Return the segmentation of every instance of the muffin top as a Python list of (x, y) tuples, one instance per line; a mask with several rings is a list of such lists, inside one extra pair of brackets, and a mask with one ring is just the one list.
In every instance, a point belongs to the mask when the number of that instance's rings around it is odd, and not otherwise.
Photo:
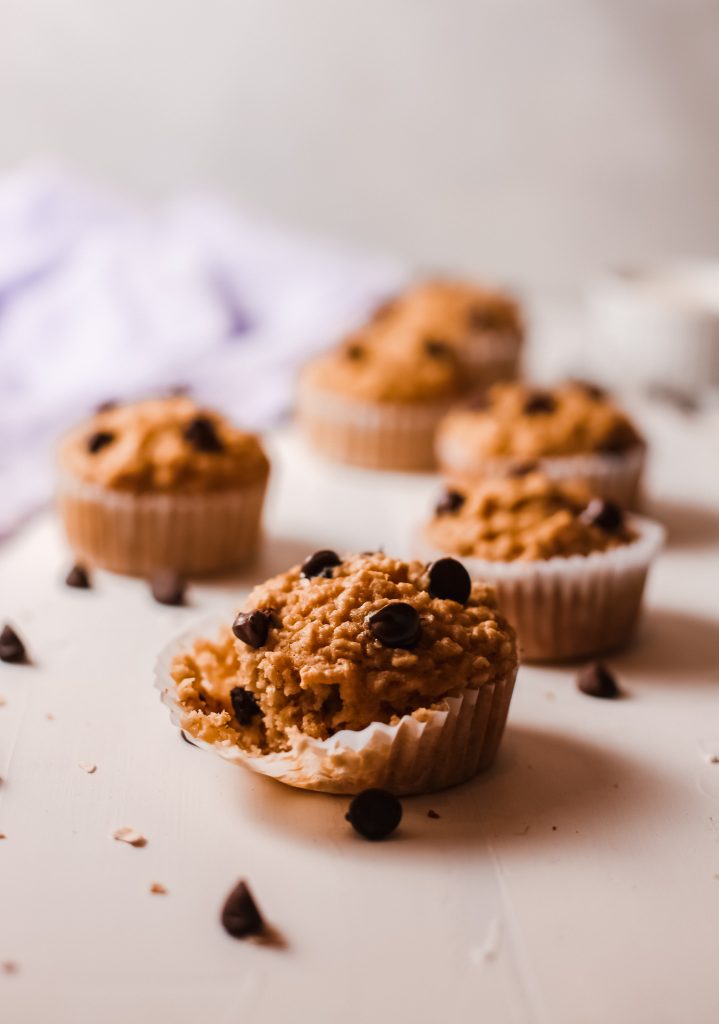
[(351, 335), (335, 350), (315, 360), (305, 368), (304, 378), (307, 383), (326, 391), (363, 401), (406, 404), (449, 400), (462, 395), (466, 388), (466, 381), (454, 346), (440, 339), (433, 338), (409, 324), (390, 330), (386, 323), (371, 324)]
[(555, 482), (537, 471), (520, 476), (491, 479), (472, 485), (456, 485), (445, 493), (426, 529), (426, 536), (432, 546), (443, 552), (493, 561), (532, 561), (602, 552), (630, 543), (636, 536), (619, 508), (612, 503), (595, 498), (582, 486)]
[(260, 481), (268, 475), (269, 463), (257, 437), (237, 429), (222, 416), (198, 406), (192, 399), (184, 396), (173, 396), (142, 401), (130, 404), (105, 406), (88, 421), (70, 431), (61, 442), (59, 456), (61, 469), (86, 482), (115, 490), (139, 493), (150, 492), (193, 493), (224, 490)]
[(375, 313), (373, 322), (387, 324), (402, 321), (411, 324), (431, 336), (458, 343), (478, 333), (489, 332), (507, 333), (519, 338), (523, 335), (523, 324), (519, 307), (515, 300), (505, 293), (465, 282), (441, 279), (429, 279), (409, 288), (395, 298), (383, 303)]
[(172, 670), (181, 701), (187, 710), (186, 726), (203, 739), (228, 739), (264, 752), (286, 748), (294, 731), (323, 740), (341, 729), (359, 730), (373, 722), (389, 722), (432, 706), (447, 695), (502, 679), (517, 668), (515, 633), (498, 612), (492, 588), (471, 582), (464, 568), (453, 559), (444, 559), (428, 568), (420, 562), (406, 563), (379, 553), (340, 557), (333, 552), (319, 552), (300, 565), (254, 589), (233, 626), (234, 638), (227, 629), (217, 642), (198, 641), (192, 650), (177, 657)]
[(498, 384), (491, 388), (486, 397), (472, 406), (452, 410), (439, 427), (439, 440), (460, 442), (480, 457), (530, 459), (548, 456), (563, 456), (593, 453), (620, 454), (644, 444), (643, 439), (626, 415), (610, 399), (605, 392), (590, 383), (570, 381), (549, 389), (534, 388), (522, 383)]

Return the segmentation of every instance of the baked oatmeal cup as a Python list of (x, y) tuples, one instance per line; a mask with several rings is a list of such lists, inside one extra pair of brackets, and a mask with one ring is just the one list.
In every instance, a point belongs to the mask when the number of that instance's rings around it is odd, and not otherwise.
[(234, 621), (206, 634), (183, 636), (163, 653), (158, 663), (157, 682), (174, 721), (191, 739), (229, 760), (299, 788), (350, 794), (372, 787), (385, 788), (398, 795), (431, 791), (463, 782), (492, 763), (503, 732), (518, 665), (514, 632), (497, 610), (491, 588), (471, 581), (461, 564), (445, 558), (437, 568), (403, 562), (378, 553), (340, 557), (325, 550), (255, 589)]
[(67, 433), (59, 447), (58, 508), (69, 544), (80, 561), (122, 573), (141, 575), (167, 569), (189, 574), (209, 573), (233, 569), (249, 561), (256, 551), (269, 468), (268, 460), (257, 437), (237, 429), (221, 416), (196, 405), (189, 397), (177, 396), (103, 407), (93, 418)]
[(448, 476), (475, 479), (506, 475), (515, 468), (533, 465), (552, 478), (561, 481), (581, 481), (596, 495), (616, 502), (624, 507), (635, 507), (646, 456), (646, 443), (626, 414), (616, 406), (602, 389), (588, 382), (570, 381), (551, 388), (542, 389), (519, 383), (495, 385), (487, 395), (471, 404), (453, 409), (439, 426), (437, 434), (437, 455), (441, 468)]
[(631, 640), (637, 622), (649, 566), (663, 543), (664, 528), (648, 519), (624, 513), (617, 504), (593, 496), (584, 485), (557, 482), (537, 472), (449, 487), (438, 504), (433, 517), (420, 531), (416, 553), (431, 560), (446, 555), (460, 559), (472, 576), (495, 586), (500, 608), (516, 628), (522, 659), (536, 661), (564, 660), (600, 654), (623, 647)]

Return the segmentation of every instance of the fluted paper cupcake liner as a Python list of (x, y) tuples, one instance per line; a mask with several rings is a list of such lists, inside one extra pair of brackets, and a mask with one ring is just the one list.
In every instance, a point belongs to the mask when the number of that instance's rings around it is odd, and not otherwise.
[(133, 575), (143, 575), (168, 568), (189, 574), (213, 573), (237, 568), (252, 559), (257, 547), (266, 480), (230, 490), (198, 494), (136, 494), (117, 491), (86, 483), (64, 474), (59, 479), (57, 496), (59, 511), (70, 546), (79, 560), (101, 568)]
[(398, 795), (427, 793), (464, 782), (491, 765), (502, 737), (515, 681), (516, 670), (503, 680), (464, 690), (435, 704), (433, 708), (403, 716), (396, 724), (373, 723), (359, 731), (341, 730), (325, 741), (312, 738), (294, 730), (289, 750), (259, 756), (248, 754), (230, 740), (208, 743), (193, 734), (188, 720), (189, 712), (179, 701), (171, 670), (174, 656), (186, 651), (200, 635), (212, 635), (220, 629), (219, 619), (213, 619), (176, 638), (160, 655), (156, 667), (156, 684), (175, 724), (192, 736), (193, 742), (227, 760), (297, 788), (339, 794), (353, 794), (371, 787), (384, 788)]
[(514, 466), (531, 461), (536, 462), (539, 469), (552, 479), (559, 481), (574, 481), (584, 483), (596, 496), (613, 501), (625, 508), (632, 508), (636, 506), (642, 474), (646, 458), (646, 448), (640, 446), (618, 454), (589, 453), (580, 455), (540, 457), (536, 459), (504, 458), (481, 459), (476, 456), (460, 437), (448, 437), (439, 432), (436, 445), (437, 456), (441, 469), (446, 475), (470, 479), (477, 479), (507, 476)]
[(304, 381), (299, 386), (297, 413), (301, 429), (314, 449), (333, 460), (368, 468), (392, 470), (430, 470), (435, 465), (434, 442), (437, 425), (448, 410), (450, 402), (390, 403), (353, 400), (317, 388)]
[[(499, 562), (455, 555), (465, 566), (473, 579), (492, 584), (496, 589), (501, 610), (517, 631), (522, 660), (533, 661), (568, 660), (607, 653), (625, 646), (632, 637), (638, 618), (645, 584), (650, 565), (663, 543), (665, 531), (658, 523), (633, 515), (628, 521), (638, 538), (629, 544), (585, 556), (557, 557), (542, 561)], [(447, 554), (433, 546), (422, 528), (417, 534), (417, 555), (429, 561)]]

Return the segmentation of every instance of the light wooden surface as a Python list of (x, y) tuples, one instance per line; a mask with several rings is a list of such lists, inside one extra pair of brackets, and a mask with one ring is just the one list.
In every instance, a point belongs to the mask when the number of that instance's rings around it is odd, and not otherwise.
[[(10, 620), (26, 635), (34, 666), (0, 666), (0, 832), (0, 959), (17, 964), (15, 973), (0, 970), (0, 1020), (9, 1024), (83, 1024), (306, 1021), (543, 1022), (550, 1024), (712, 1024), (717, 1020), (716, 969), (719, 916), (719, 767), (710, 757), (719, 754), (719, 442), (715, 423), (645, 409), (644, 421), (656, 446), (651, 477), (654, 510), (665, 514), (671, 540), (650, 581), (647, 612), (636, 646), (611, 661), (629, 695), (619, 702), (592, 701), (575, 690), (573, 669), (522, 667), (503, 749), (495, 770), (458, 790), (406, 801), (402, 831), (388, 843), (367, 844), (344, 822), (346, 799), (296, 792), (245, 772), (181, 742), (153, 688), (153, 658), (167, 639), (209, 609), (235, 603), (253, 580), (282, 569), (316, 547), (407, 549), (408, 526), (422, 516), (437, 486), (432, 477), (381, 476), (319, 464), (287, 436), (272, 442), (276, 465), (263, 563), (242, 583), (193, 586), (189, 609), (156, 606), (141, 582), (99, 574), (93, 592), (69, 591), (61, 582), (69, 561), (51, 516), (41, 518), (0, 550), (0, 620)], [(217, 922), (222, 898), (240, 876), (248, 879), (264, 912), (287, 939), (285, 949), (262, 948), (230, 939)], [(149, 838), (143, 850), (112, 841), (111, 832), (131, 825)], [(152, 882), (165, 884), (168, 895), (150, 895)], [(95, 775), (80, 770), (79, 761), (97, 763)]]

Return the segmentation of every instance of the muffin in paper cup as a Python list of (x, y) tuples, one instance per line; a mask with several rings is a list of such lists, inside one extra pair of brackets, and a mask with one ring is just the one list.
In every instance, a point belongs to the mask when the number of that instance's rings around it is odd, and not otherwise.
[(636, 507), (646, 458), (646, 446), (641, 436), (628, 418), (601, 389), (587, 382), (571, 381), (548, 389), (539, 389), (520, 384), (496, 384), (480, 402), (452, 410), (438, 428), (436, 440), (437, 459), (443, 472), (450, 477), (478, 479), (511, 475), (530, 466), (561, 482), (577, 481), (586, 485), (595, 495), (628, 507)]
[[(177, 638), (159, 655), (155, 682), (174, 722), (193, 741), (223, 758), (297, 788), (350, 795), (372, 787), (387, 789), (397, 795), (425, 793), (464, 782), (492, 763), (503, 733), (517, 670), (513, 631), (490, 605), (492, 595), (485, 588), (474, 587), (466, 606), (420, 593), (413, 582), (408, 582), (408, 565), (383, 556), (352, 556), (334, 569), (339, 575), (302, 577), (299, 567), (257, 589), (233, 626), (236, 637), (247, 627), (248, 617), (272, 601), (270, 631), (263, 642), (269, 648), (264, 656), (237, 639), (216, 618)], [(385, 715), (386, 721), (370, 721), (358, 728), (323, 729), (328, 735), (316, 734), (329, 702), (335, 716), (353, 715), (345, 698), (371, 701), (387, 672), (394, 676), (394, 685), (403, 686), (403, 672), (412, 687), (422, 679), (412, 674), (432, 664), (432, 651), (436, 643), (444, 650), (452, 634), (456, 648), (447, 662), (447, 673), (464, 672), (477, 661), (477, 680), (462, 678), (455, 689), (446, 678), (438, 691), (436, 664), (425, 704), (405, 713)], [(383, 594), (413, 599), (423, 631), (413, 655), (408, 649), (379, 645), (366, 620), (377, 611), (399, 602), (385, 600)], [(281, 743), (270, 742), (277, 722), (282, 722), (283, 698), (262, 688), (277, 661), (300, 679), (304, 674), (303, 696), (305, 730), (294, 724), (282, 728)], [(323, 650), (308, 656), (297, 646), (315, 631), (323, 633)], [(363, 685), (357, 691), (336, 682), (356, 675)], [(484, 644), (485, 654), (495, 653), (492, 668), (479, 661), (479, 646)], [(424, 579), (424, 567), (415, 564), (409, 567), (409, 580)], [(327, 648), (337, 645), (338, 660), (327, 657), (327, 676), (321, 674)], [(472, 638), (465, 623), (482, 624), (482, 639)], [(283, 608), (276, 598), (302, 587), (302, 593), (290, 598)], [(342, 619), (335, 618), (338, 604), (345, 606)], [(466, 630), (466, 651), (457, 643)], [(324, 703), (312, 705), (313, 690)], [(296, 620), (293, 611), (301, 608), (304, 617)]]
[(56, 505), (69, 543), (78, 561), (121, 573), (144, 575), (167, 569), (189, 574), (215, 573), (234, 569), (250, 561), (257, 549), (269, 464), (257, 438), (232, 427), (223, 417), (200, 409), (189, 398), (177, 396), (103, 408), (89, 421), (72, 430), (60, 444)]
[(583, 489), (567, 487), (536, 473), (523, 478), (485, 482), (465, 491), (448, 491), (431, 521), (417, 529), (414, 554), (432, 563), (449, 555), (461, 561), (472, 578), (484, 580), (495, 588), (500, 608), (517, 631), (521, 656), (528, 661), (558, 661), (606, 653), (627, 645), (636, 627), (648, 571), (665, 538), (663, 526), (642, 517), (624, 514), (618, 506), (594, 497), (583, 503)]

